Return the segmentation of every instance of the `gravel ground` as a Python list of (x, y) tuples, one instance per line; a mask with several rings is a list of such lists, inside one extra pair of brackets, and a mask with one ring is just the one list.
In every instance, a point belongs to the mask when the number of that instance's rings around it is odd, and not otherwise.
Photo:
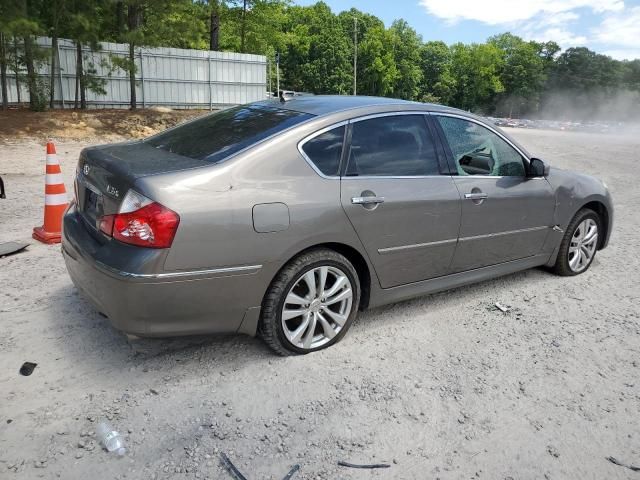
[[(599, 253), (589, 273), (573, 278), (560, 278), (538, 269), (362, 313), (344, 341), (328, 350), (299, 358), (275, 358), (259, 340), (241, 336), (148, 340), (130, 343), (77, 294), (68, 277), (58, 247), (32, 243), (26, 252), (0, 260), (0, 479), (98, 479), (231, 478), (219, 463), (220, 452), (226, 452), (249, 479), (281, 479), (294, 464), (300, 464), (299, 479), (414, 479), (443, 478), (531, 479), (640, 478), (640, 474), (605, 459), (610, 455), (626, 463), (640, 465), (640, 208), (636, 172), (639, 139), (576, 133), (512, 130), (529, 149), (556, 166), (584, 171), (603, 178), (612, 189), (617, 209), (611, 247)], [(0, 171), (8, 188), (8, 198), (0, 201), (0, 241), (29, 240), (32, 228), (42, 222), (44, 145), (24, 141), (0, 146)], [(100, 418), (109, 418), (126, 438), (130, 450), (123, 459), (108, 454), (96, 444), (93, 433)], [(81, 142), (57, 144), (69, 188)], [(338, 459), (359, 463), (390, 463), (390, 469), (355, 470), (337, 466)], [(39, 364), (29, 378), (17, 374), (24, 360)], [(507, 314), (493, 308), (495, 301), (512, 307)]]

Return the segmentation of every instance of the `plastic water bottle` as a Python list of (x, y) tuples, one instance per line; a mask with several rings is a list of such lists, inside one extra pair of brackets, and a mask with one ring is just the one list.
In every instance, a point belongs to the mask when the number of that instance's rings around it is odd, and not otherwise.
[(108, 452), (114, 452), (119, 456), (125, 455), (126, 449), (124, 439), (112, 426), (108, 421), (102, 421), (97, 425), (96, 432), (97, 439)]

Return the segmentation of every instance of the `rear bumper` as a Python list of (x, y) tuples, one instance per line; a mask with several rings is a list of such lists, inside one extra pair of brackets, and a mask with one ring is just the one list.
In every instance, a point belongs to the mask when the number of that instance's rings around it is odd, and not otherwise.
[[(261, 265), (229, 267), (195, 271), (165, 272), (156, 268), (163, 263), (167, 252), (160, 250), (138, 249), (132, 253), (129, 246), (112, 242), (102, 244), (92, 237), (76, 213), (72, 208), (63, 218), (62, 251), (69, 274), (74, 284), (99, 311), (107, 316), (116, 329), (138, 336), (166, 336), (239, 332), (254, 334), (262, 294), (259, 290), (263, 282)], [(132, 260), (128, 262), (124, 259), (128, 255)]]

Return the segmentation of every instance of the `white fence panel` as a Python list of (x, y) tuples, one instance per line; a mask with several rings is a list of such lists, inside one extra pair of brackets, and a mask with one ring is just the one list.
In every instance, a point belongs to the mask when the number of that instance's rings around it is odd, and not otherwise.
[[(266, 57), (258, 55), (169, 48), (135, 48), (136, 76), (136, 96), (139, 107), (166, 106), (174, 108), (208, 108), (241, 104), (264, 99), (267, 87)], [(90, 108), (127, 108), (130, 103), (130, 86), (127, 72), (114, 67), (111, 58), (116, 57), (128, 58), (129, 46), (125, 44), (102, 42), (99, 52), (83, 47), (84, 70), (95, 69), (94, 77), (105, 80), (104, 90), (107, 94), (101, 95), (87, 90), (87, 103)], [(76, 93), (76, 46), (72, 40), (60, 39), (58, 43), (58, 67), (55, 72), (55, 102), (57, 107), (68, 108), (73, 106)], [(8, 71), (8, 99), (10, 104), (18, 104), (18, 93), (16, 89), (16, 78), (14, 72)], [(25, 72), (20, 73), (20, 102), (25, 103), (30, 101), (24, 76)], [(50, 80), (49, 61), (40, 66), (38, 74), (48, 84)], [(47, 49), (50, 59), (51, 38), (41, 37), (37, 39), (38, 45)]]

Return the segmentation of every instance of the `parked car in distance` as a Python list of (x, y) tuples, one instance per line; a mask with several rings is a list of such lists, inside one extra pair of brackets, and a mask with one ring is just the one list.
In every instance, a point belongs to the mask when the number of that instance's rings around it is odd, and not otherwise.
[(559, 275), (571, 276), (586, 272), (598, 251), (607, 245), (613, 222), (613, 205), (606, 185), (593, 177), (549, 167), (495, 126), (467, 112), (441, 106), (383, 98), (339, 96), (299, 96), (284, 102), (273, 99), (231, 108), (183, 124), (144, 140), (87, 148), (80, 153), (75, 186), (75, 200), (64, 217), (62, 250), (72, 281), (118, 329), (136, 336), (166, 336), (222, 332), (259, 333), (278, 354), (301, 354), (328, 347), (344, 337), (358, 311), (539, 266), (547, 266)]

